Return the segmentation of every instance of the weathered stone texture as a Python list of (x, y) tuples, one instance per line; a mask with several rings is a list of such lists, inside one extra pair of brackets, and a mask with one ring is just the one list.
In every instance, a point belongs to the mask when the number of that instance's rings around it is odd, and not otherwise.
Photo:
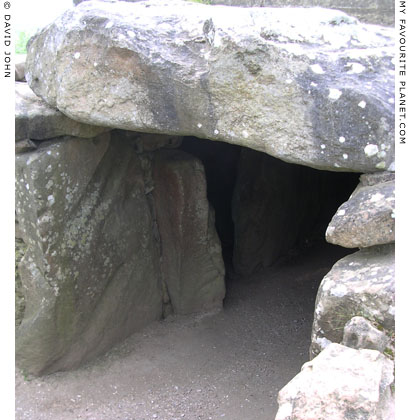
[[(204, 0), (202, 3), (216, 5), (224, 5), (246, 7), (322, 7), (340, 10), (358, 18), (364, 22), (383, 25), (394, 26), (394, 0)], [(73, 0), (73, 4), (76, 5), (86, 0)], [(137, 2), (143, 0), (122, 0), (120, 1)]]
[(71, 139), (45, 145), (34, 152), (16, 156), (16, 195), (18, 218), (23, 230), (28, 249), (21, 264), (22, 281), (25, 288), (26, 308), (24, 320), (17, 331), (16, 344), (16, 358), (20, 366), (31, 373), (40, 374), (73, 367), (103, 351), (162, 314), (162, 294), (159, 280), (158, 247), (152, 236), (152, 218), (145, 195), (142, 163), (126, 143), (111, 143), (108, 133), (93, 140)]
[[(288, 9), (219, 7), (178, 0), (159, 1), (151, 0), (133, 3), (119, 2), (87, 1), (68, 11), (40, 33), (29, 45), (26, 77), (33, 90), (51, 105), (72, 118), (85, 123), (139, 131), (195, 136), (246, 146), (290, 162), (327, 170), (371, 172), (390, 168), (394, 154), (394, 77), (393, 54), (394, 38), (392, 29), (361, 24), (339, 11), (322, 9)], [(367, 153), (368, 146), (382, 148), (383, 143), (385, 147), (383, 157)]]
[[(65, 138), (60, 141), (43, 142), (36, 151), (16, 155), (16, 196), (17, 216), (24, 240), (28, 248), (20, 264), (20, 269), (26, 306), (23, 320), (16, 333), (16, 359), (19, 366), (27, 372), (38, 374), (73, 368), (95, 356), (167, 312), (166, 305), (174, 307), (176, 312), (183, 313), (220, 307), (224, 294), (223, 264), (220, 255), (220, 249), (206, 200), (203, 168), (198, 161), (185, 154), (172, 154), (172, 158), (160, 157), (155, 161), (155, 173), (173, 176), (177, 183), (172, 195), (168, 195), (171, 179), (160, 177), (153, 181), (153, 153), (137, 153), (134, 140), (128, 140), (116, 132), (103, 134), (94, 139)], [(174, 226), (174, 219), (169, 220), (171, 230), (177, 228), (176, 236), (167, 237), (168, 232), (158, 232), (156, 213), (160, 222), (169, 215), (179, 216), (178, 224)], [(154, 203), (153, 192), (157, 187), (162, 193), (160, 206)], [(174, 261), (161, 251), (169, 248), (179, 259)], [(163, 282), (168, 286), (168, 297)], [(166, 244), (161, 243), (162, 235)]]
[(15, 58), (15, 81), (25, 82), (25, 66), (26, 56), (25, 54), (23, 55), (16, 55)]
[[(349, 200), (341, 205), (332, 219), (326, 232), (326, 240), (331, 243), (349, 248), (361, 248), (390, 243), (395, 241), (395, 181), (382, 182), (384, 183), (370, 185), (366, 186), (361, 183), (353, 193)], [(366, 183), (372, 183), (368, 178), (364, 178)]]
[(355, 316), (345, 326), (344, 328), (342, 344), (348, 347), (358, 349), (370, 349), (377, 350), (383, 353), (389, 343), (389, 338), (383, 331), (378, 329), (368, 320), (360, 316)]
[(175, 313), (184, 314), (214, 309), (221, 309), (225, 292), (225, 288), (223, 280), (225, 271), (220, 244), (215, 229), (214, 211), (208, 204), (206, 196), (206, 181), (202, 163), (186, 153), (179, 151), (159, 151), (154, 157), (154, 188), (153, 193), (157, 219), (161, 240), (161, 263), (163, 279), (166, 285), (172, 305)]
[(322, 7), (340, 10), (356, 17), (364, 22), (375, 24), (394, 26), (394, 0), (209, 0), (210, 3), (216, 5), (222, 4), (234, 6), (259, 7)]
[(33, 140), (44, 140), (66, 135), (78, 137), (90, 138), (108, 130), (107, 128), (99, 127), (74, 121), (46, 103), (34, 93), (26, 83), (15, 83), (15, 141), (30, 139)]
[(337, 344), (331, 344), (313, 360), (303, 365), (301, 372), (286, 385), (279, 393), (278, 399), (279, 407), (275, 420), (344, 420), (348, 419), (373, 420), (394, 420), (394, 397), (391, 390), (394, 380), (394, 369), (393, 362), (376, 350), (356, 350)]
[(394, 278), (395, 272), (394, 245), (386, 245), (376, 247), (366, 248), (348, 256), (337, 262), (322, 281), (317, 294), (312, 332), (311, 357), (313, 358), (332, 342), (341, 343), (343, 339), (343, 332), (346, 323), (356, 316), (361, 316), (371, 321), (388, 332), (394, 332), (395, 316), (395, 297)]

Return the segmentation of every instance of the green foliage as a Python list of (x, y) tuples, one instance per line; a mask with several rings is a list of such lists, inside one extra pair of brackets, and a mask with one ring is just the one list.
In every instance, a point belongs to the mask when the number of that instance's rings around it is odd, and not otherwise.
[(15, 45), (15, 53), (18, 54), (27, 54), (27, 51), (26, 46), (28, 41), (33, 34), (32, 32), (22, 31), (21, 31), (17, 33), (17, 35)]

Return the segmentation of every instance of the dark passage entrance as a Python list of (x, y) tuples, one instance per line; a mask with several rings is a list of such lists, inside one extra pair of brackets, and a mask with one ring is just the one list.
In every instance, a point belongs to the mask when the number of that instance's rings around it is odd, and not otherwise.
[(266, 154), (243, 147), (191, 137), (186, 137), (181, 147), (185, 151), (199, 158), (204, 164), (207, 179), (208, 199), (215, 210), (216, 228), (220, 238), (227, 272), (230, 276), (245, 278), (273, 265), (291, 261), (315, 247), (323, 252), (337, 253), (337, 259), (351, 251), (325, 243), (325, 231), (332, 217), (343, 202), (347, 200), (359, 182), (359, 174), (322, 171), (303, 166), (286, 163)]

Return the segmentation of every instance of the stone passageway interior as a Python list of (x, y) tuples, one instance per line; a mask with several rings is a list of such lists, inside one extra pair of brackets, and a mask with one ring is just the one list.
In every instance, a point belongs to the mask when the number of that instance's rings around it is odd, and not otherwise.
[[(350, 251), (324, 242), (324, 230), (339, 205), (346, 200), (357, 183), (358, 174), (330, 173), (288, 164), (263, 154), (227, 144), (186, 137), (179, 148), (198, 157), (204, 164), (207, 181), (208, 197), (215, 210), (217, 232), (221, 239), (226, 269), (226, 294), (223, 311), (205, 314), (169, 316), (163, 320), (155, 322), (116, 346), (109, 352), (74, 371), (60, 372), (27, 381), (19, 374), (16, 378), (16, 419), (33, 418), (70, 420), (74, 417), (104, 420), (112, 419), (120, 409), (122, 419), (174, 419), (224, 419), (269, 420), (277, 409), (277, 393), (300, 369), (309, 358), (309, 347), (315, 297), (320, 281), (334, 263)], [(247, 251), (254, 259), (259, 256), (258, 263), (248, 267)], [(238, 237), (241, 242), (240, 253), (235, 248)], [(236, 221), (240, 221), (241, 232), (235, 231)]]
[(181, 149), (199, 158), (204, 165), (207, 183), (207, 197), (215, 212), (215, 225), (222, 247), (222, 251), (228, 277), (232, 276), (246, 278), (266, 268), (291, 261), (311, 248), (317, 248), (321, 252), (350, 253), (348, 251), (325, 242), (325, 231), (332, 217), (340, 205), (347, 200), (359, 182), (359, 175), (355, 173), (321, 171), (298, 165), (287, 163), (260, 152), (226, 143), (211, 141), (187, 136), (182, 142)]
[[(16, 217), (16, 329), (15, 340), (16, 382), (16, 419), (43, 420), (151, 420), (272, 420), (278, 407), (276, 419), (369, 417), (393, 419), (395, 334), (394, 251), (395, 231), (394, 30), (366, 24), (335, 9), (214, 6), (181, 0), (108, 1), (79, 2), (30, 39), (24, 66), (16, 66), (15, 193)], [(310, 369), (299, 369), (311, 358)]]

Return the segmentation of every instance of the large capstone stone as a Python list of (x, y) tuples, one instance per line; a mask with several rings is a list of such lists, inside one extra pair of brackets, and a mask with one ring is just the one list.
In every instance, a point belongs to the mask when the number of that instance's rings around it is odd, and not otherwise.
[(361, 178), (361, 182), (348, 201), (342, 204), (332, 219), (326, 232), (326, 240), (331, 243), (349, 248), (361, 248), (390, 243), (395, 241), (395, 182), (388, 176), (388, 181), (374, 184), (369, 181), (369, 176)]
[[(21, 279), (25, 305), (24, 317), (16, 333), (16, 362), (24, 371), (38, 375), (60, 370), (73, 368), (110, 348), (114, 344), (151, 322), (173, 311), (178, 312), (200, 311), (221, 306), (224, 295), (224, 280), (219, 245), (206, 199), (203, 168), (196, 159), (180, 152), (156, 159), (155, 153), (141, 151), (140, 135), (133, 139), (116, 132), (103, 134), (91, 140), (72, 138), (42, 143), (36, 151), (16, 155), (16, 201), (18, 224), (27, 248), (20, 263)], [(173, 247), (177, 261), (169, 261), (163, 251), (161, 224), (163, 216), (154, 201), (153, 191), (157, 188), (163, 192), (161, 205), (165, 205), (170, 216), (179, 215), (174, 236), (164, 231), (166, 247)], [(183, 188), (166, 191), (173, 181), (153, 176), (155, 165), (155, 173), (166, 173), (175, 177)], [(194, 226), (202, 227), (189, 243), (190, 250), (184, 249), (184, 241), (192, 232)], [(199, 191), (193, 203), (189, 194), (196, 187)]]
[[(363, 0), (359, 1), (345, 0), (203, 0), (203, 3), (215, 5), (223, 5), (247, 7), (318, 7), (316, 6), (341, 10), (351, 15), (355, 16), (364, 22), (375, 24), (394, 26), (394, 0)], [(73, 4), (76, 5), (86, 0), (73, 0)], [(141, 0), (120, 0), (130, 2), (143, 1)]]
[[(68, 11), (36, 36), (28, 46), (26, 78), (35, 93), (68, 116), (84, 123), (148, 132), (189, 135), (243, 145), (287, 161), (327, 170), (369, 172), (391, 168), (394, 154), (394, 71), (393, 56), (394, 38), (392, 29), (362, 24), (342, 12), (323, 9), (288, 9), (219, 7), (178, 0), (148, 0), (133, 3), (121, 2), (87, 1)], [(376, 149), (383, 150), (385, 154), (372, 153)]]
[(346, 323), (356, 316), (360, 316), (370, 321), (376, 326), (391, 334), (394, 333), (395, 317), (395, 272), (394, 245), (385, 245), (363, 249), (338, 261), (322, 281), (317, 294), (312, 332), (311, 357), (313, 358), (331, 343), (341, 343), (343, 339), (343, 334)]
[(26, 83), (15, 83), (15, 142), (28, 139), (35, 140), (44, 140), (66, 135), (78, 137), (90, 138), (108, 130), (104, 127), (99, 127), (79, 122), (67, 117), (56, 109), (50, 106), (34, 93)]
[(394, 363), (376, 350), (356, 350), (337, 344), (332, 344), (313, 360), (303, 365), (301, 372), (288, 383), (279, 393), (278, 399), (279, 409), (274, 420), (344, 420), (349, 419), (394, 420), (394, 396), (392, 390), (394, 383)]

